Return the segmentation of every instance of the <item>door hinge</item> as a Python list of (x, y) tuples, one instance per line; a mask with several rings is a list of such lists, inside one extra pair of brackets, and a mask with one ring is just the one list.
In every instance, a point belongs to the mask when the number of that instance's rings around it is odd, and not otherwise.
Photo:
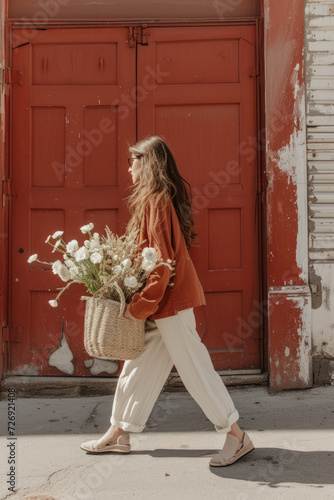
[(9, 325), (6, 325), (2, 326), (2, 340), (5, 342), (9, 342), (9, 335), (10, 329)]
[(4, 68), (4, 72), (5, 72), (4, 76), (4, 80), (5, 84), (11, 85), (12, 81), (12, 72), (11, 68)]
[(3, 68), (1, 64), (0, 65), (0, 80), (1, 88), (2, 90), (4, 85), (9, 83), (9, 80), (11, 80), (11, 73), (10, 68)]
[(5, 206), (6, 198), (7, 197), (11, 197), (12, 195), (11, 188), (11, 184), (10, 179), (3, 179), (2, 182), (2, 198), (3, 202), (2, 203), (3, 207)]
[(2, 328), (2, 337), (3, 341), (8, 342), (15, 342), (20, 343), (21, 341), (21, 328), (19, 327), (15, 327), (13, 328), (9, 325), (3, 325)]
[(141, 25), (143, 26), (129, 26), (129, 36), (127, 41), (129, 45), (130, 49), (131, 48), (135, 47), (136, 44), (147, 45), (148, 45), (148, 37), (150, 33), (148, 29), (146, 24)]
[(19, 70), (15, 70), (14, 73), (11, 68), (3, 68), (1, 71), (2, 75), (1, 78), (1, 82), (2, 84), (23, 86), (23, 72)]

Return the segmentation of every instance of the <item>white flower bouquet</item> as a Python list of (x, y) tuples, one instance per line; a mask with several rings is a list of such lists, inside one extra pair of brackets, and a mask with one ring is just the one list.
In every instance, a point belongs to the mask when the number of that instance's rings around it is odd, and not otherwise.
[[(124, 294), (126, 304), (130, 303), (134, 294), (144, 286), (151, 272), (159, 266), (168, 266), (172, 271), (171, 276), (174, 276), (175, 263), (169, 259), (165, 262), (157, 257), (157, 253), (154, 248), (146, 247), (139, 251), (142, 246), (135, 243), (137, 233), (133, 232), (132, 234), (119, 237), (111, 232), (108, 226), (106, 226), (106, 236), (100, 236), (97, 232), (92, 233), (95, 224), (91, 223), (80, 228), (81, 232), (88, 235), (89, 239), (86, 239), (80, 248), (77, 240), (72, 240), (66, 244), (62, 237), (64, 231), (56, 231), (53, 235), (49, 235), (46, 242), (53, 247), (52, 253), (57, 252), (62, 253), (63, 261), (59, 260), (52, 262), (39, 261), (37, 254), (29, 256), (28, 263), (35, 261), (52, 266), (53, 273), (58, 275), (63, 281), (68, 283), (60, 292), (55, 299), (49, 301), (51, 306), (57, 307), (59, 296), (74, 283), (84, 284), (88, 293), (97, 298), (112, 299), (119, 300), (119, 287)], [(168, 286), (174, 286), (171, 281)], [(56, 240), (53, 244), (52, 240)]]
[[(72, 240), (66, 244), (62, 237), (64, 231), (57, 231), (46, 239), (46, 243), (50, 244), (53, 248), (52, 253), (57, 252), (62, 253), (63, 261), (46, 262), (39, 260), (37, 253), (28, 258), (29, 263), (36, 261), (45, 264), (51, 265), (53, 273), (58, 275), (66, 284), (60, 291), (55, 299), (49, 301), (50, 306), (57, 307), (59, 298), (73, 283), (84, 284), (90, 297), (81, 297), (86, 300), (85, 329), (85, 347), (89, 355), (105, 359), (133, 359), (139, 355), (142, 349), (144, 340), (144, 326), (145, 320), (132, 320), (123, 316), (126, 303), (130, 303), (134, 294), (144, 287), (151, 272), (159, 266), (168, 266), (172, 272), (171, 277), (175, 275), (175, 261), (158, 259), (156, 249), (149, 247), (142, 248), (143, 242), (139, 245), (136, 241), (137, 231), (118, 237), (106, 225), (106, 236), (95, 233), (91, 234), (95, 224), (91, 223), (80, 228), (82, 233), (88, 236), (81, 248), (77, 240)], [(168, 286), (174, 286), (170, 279)]]

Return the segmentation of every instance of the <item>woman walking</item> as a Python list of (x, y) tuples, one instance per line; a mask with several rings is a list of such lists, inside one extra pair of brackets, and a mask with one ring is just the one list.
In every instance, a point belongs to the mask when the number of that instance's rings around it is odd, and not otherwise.
[(81, 448), (87, 451), (97, 453), (108, 451), (130, 452), (129, 432), (142, 432), (149, 415), (174, 364), (186, 388), (214, 425), (217, 432), (226, 434), (225, 444), (220, 452), (212, 457), (210, 466), (227, 466), (255, 448), (247, 433), (242, 431), (237, 423), (239, 415), (224, 384), (214, 368), (209, 354), (196, 331), (196, 324), (193, 308), (206, 304), (204, 292), (188, 252), (189, 247), (198, 240), (194, 232), (191, 205), (184, 180), (180, 175), (170, 149), (159, 136), (151, 136), (128, 148), (132, 156), (129, 160), (133, 186), (128, 202), (131, 218), (126, 230), (140, 229), (138, 243), (146, 241), (146, 246), (155, 248), (160, 259), (175, 261), (175, 276), (171, 276), (171, 270), (166, 266), (160, 266), (151, 273), (144, 288), (136, 293), (124, 313), (126, 317), (134, 319), (145, 319), (145, 344), (141, 354), (137, 359), (125, 361), (117, 385), (113, 403), (110, 428), (100, 439), (82, 443)]

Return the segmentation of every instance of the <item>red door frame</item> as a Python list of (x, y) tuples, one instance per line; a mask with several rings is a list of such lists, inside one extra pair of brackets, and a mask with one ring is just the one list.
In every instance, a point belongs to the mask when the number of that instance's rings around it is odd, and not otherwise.
[(10, 218), (10, 208), (9, 197), (4, 194), (8, 188), (8, 183), (3, 180), (9, 178), (9, 167), (8, 156), (9, 142), (7, 139), (9, 136), (9, 92), (8, 87), (5, 82), (5, 73), (4, 69), (8, 66), (9, 57), (7, 39), (7, 27), (6, 23), (8, 8), (7, 0), (0, 5), (0, 34), (3, 38), (3, 50), (4, 56), (2, 72), (2, 85), (0, 88), (0, 124), (0, 177), (2, 189), (0, 207), (0, 306), (1, 347), (0, 356), (0, 379), (6, 367), (6, 359), (5, 342), (7, 338), (8, 331), (6, 327), (8, 319), (7, 313), (8, 311), (8, 290), (9, 286), (8, 279), (9, 275), (8, 273), (9, 245), (8, 230)]
[[(287, 165), (286, 154), (288, 146), (293, 147), (290, 151), (305, 157), (306, 143), (295, 138), (305, 133), (305, 110), (303, 106), (305, 95), (303, 65), (304, 33), (303, 29), (304, 9), (303, 0), (262, 0), (262, 16), (259, 25), (263, 34), (259, 43), (265, 42), (261, 67), (265, 69), (260, 78), (261, 98), (261, 143), (266, 144), (266, 148), (260, 149), (262, 153), (262, 228), (263, 240), (262, 244), (263, 266), (263, 297), (269, 297), (261, 303), (264, 315), (265, 344), (264, 369), (269, 369), (271, 390), (308, 387), (312, 384), (310, 325), (310, 298), (307, 269), (307, 239), (305, 235), (306, 213), (301, 212), (305, 205), (305, 188), (298, 182), (303, 174), (293, 166)], [(7, 20), (5, 26), (5, 49), (6, 67), (10, 67), (12, 20)], [(209, 22), (196, 19), (181, 23), (165, 20), (159, 24), (170, 25), (210, 24)], [(228, 21), (221, 20), (218, 24), (245, 23), (255, 19), (232, 19)], [(9, 116), (10, 107), (9, 94), (5, 94), (5, 117)], [(7, 145), (4, 165), (9, 169), (9, 153)], [(124, 22), (124, 25), (145, 23), (145, 19), (132, 22)], [(56, 22), (64, 26), (78, 20), (73, 20)], [(7, 255), (7, 246), (2, 238), (3, 255)], [(277, 72), (278, 62), (288, 60)], [(6, 128), (5, 139), (9, 136), (9, 124)], [(2, 321), (7, 319), (4, 305)], [(109, 23), (116, 22), (120, 27), (120, 21), (110, 19)], [(8, 256), (5, 263), (8, 270)], [(101, 24), (101, 20), (96, 20), (96, 24)], [(286, 12), (290, 14), (287, 19)]]

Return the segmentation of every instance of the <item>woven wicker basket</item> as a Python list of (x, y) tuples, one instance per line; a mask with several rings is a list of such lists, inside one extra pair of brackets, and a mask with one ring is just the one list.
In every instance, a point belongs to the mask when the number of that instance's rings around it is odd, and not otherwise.
[(82, 297), (82, 300), (86, 300), (84, 335), (84, 345), (87, 352), (90, 356), (103, 359), (124, 360), (129, 360), (137, 358), (141, 354), (144, 344), (145, 324), (145, 320), (130, 319), (123, 316), (125, 308), (125, 300), (123, 292), (119, 289), (121, 298), (121, 302), (111, 299), (105, 299), (90, 297)]

